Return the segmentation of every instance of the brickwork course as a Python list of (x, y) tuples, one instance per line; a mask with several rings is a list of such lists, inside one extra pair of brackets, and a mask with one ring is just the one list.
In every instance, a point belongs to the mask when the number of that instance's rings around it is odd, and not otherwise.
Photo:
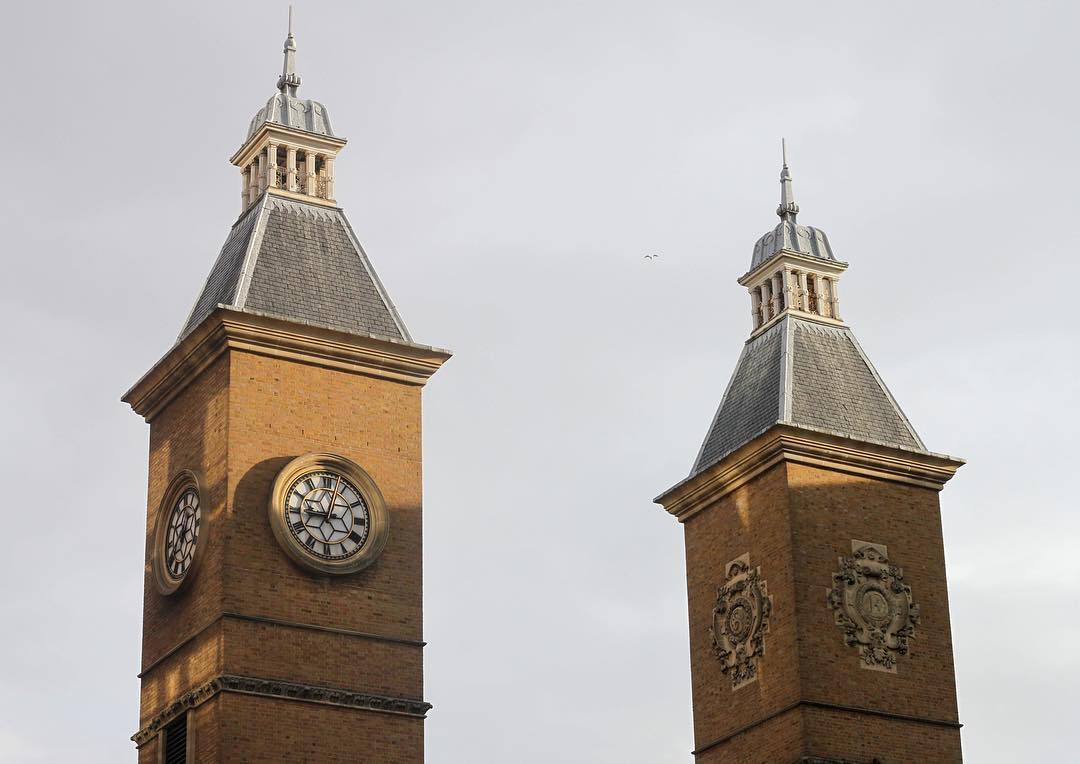
[[(149, 512), (145, 593), (141, 726), (177, 699), (218, 675), (239, 675), (423, 701), (420, 387), (245, 352), (229, 351), (189, 385), (151, 424), (149, 507), (155, 509), (177, 469), (194, 469), (203, 476), (202, 564), (194, 577), (172, 596), (159, 595), (152, 582), (149, 562), (155, 511)], [(363, 571), (339, 579), (311, 573), (289, 560), (271, 532), (266, 516), (270, 489), (277, 472), (297, 454), (330, 451), (363, 464), (386, 498), (391, 520), (390, 540), (377, 562)], [(365, 728), (365, 745), (388, 753), (385, 761), (422, 761), (422, 719), (321, 705), (224, 693), (197, 710), (192, 740), (199, 761), (264, 761), (268, 745), (290, 751), (297, 729), (324, 741), (339, 739), (342, 725)], [(345, 749), (336, 760), (331, 750), (317, 761), (354, 761), (355, 750)], [(156, 762), (156, 742), (142, 747), (140, 761)], [(245, 747), (239, 741), (256, 739), (262, 743)]]

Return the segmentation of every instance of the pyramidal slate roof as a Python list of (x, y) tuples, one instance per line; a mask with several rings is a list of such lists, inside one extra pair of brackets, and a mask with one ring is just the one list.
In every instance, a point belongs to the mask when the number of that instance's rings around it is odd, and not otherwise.
[(746, 343), (690, 475), (694, 476), (775, 425), (784, 424), (908, 450), (927, 452), (924, 445), (847, 326), (828, 326), (788, 315)]
[(411, 337), (376, 274), (341, 209), (282, 198), (265, 192), (234, 224), (178, 339), (185, 337), (219, 305), (359, 334), (380, 336), (411, 342)]

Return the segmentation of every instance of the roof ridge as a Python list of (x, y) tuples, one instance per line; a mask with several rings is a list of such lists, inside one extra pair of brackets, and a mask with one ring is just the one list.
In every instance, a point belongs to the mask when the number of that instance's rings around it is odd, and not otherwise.
[(927, 452), (927, 448), (889, 388), (865, 352), (852, 331), (848, 329), (846, 333), (849, 340), (891, 404), (894, 410), (920, 449)]
[(256, 203), (259, 209), (257, 218), (242, 262), (236, 290), (233, 301), (234, 306), (242, 310), (246, 302), (252, 276), (256, 265), (269, 212), (272, 195), (264, 191), (263, 195)]

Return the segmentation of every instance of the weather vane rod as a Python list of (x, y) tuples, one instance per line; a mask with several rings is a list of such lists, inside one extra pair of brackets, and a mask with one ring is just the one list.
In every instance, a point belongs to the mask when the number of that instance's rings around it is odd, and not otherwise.
[(288, 17), (288, 32), (284, 47), (284, 60), (282, 73), (278, 81), (277, 87), (284, 94), (294, 97), (301, 82), (300, 76), (296, 73), (295, 66), (296, 45), (292, 30), (293, 24), (293, 8), (290, 3)]
[(782, 220), (795, 222), (799, 208), (794, 199), (791, 176), (787, 163), (786, 148), (786, 139), (782, 137), (782, 159), (783, 163), (780, 175), (781, 187), (781, 201), (777, 211)]

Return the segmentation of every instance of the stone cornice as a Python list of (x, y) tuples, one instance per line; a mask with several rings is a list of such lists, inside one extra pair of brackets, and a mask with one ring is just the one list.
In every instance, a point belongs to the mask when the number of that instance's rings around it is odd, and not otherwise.
[(321, 150), (336, 154), (347, 143), (346, 139), (311, 132), (281, 125), (276, 123), (265, 122), (232, 156), (229, 161), (236, 166), (243, 166), (251, 161), (266, 140), (271, 138), (282, 144), (289, 144), (304, 148), (308, 147), (317, 151)]
[(328, 327), (313, 326), (266, 315), (219, 306), (200, 325), (169, 350), (121, 399), (148, 421), (227, 350), (243, 351), (421, 386), (452, 356), (448, 351), (396, 340), (355, 334)]
[(843, 261), (822, 259), (814, 256), (788, 249), (782, 249), (766, 260), (737, 279), (737, 283), (746, 286), (759, 278), (762, 274), (787, 264), (813, 271), (833, 275), (838, 275), (848, 268), (848, 263)]
[(784, 425), (776, 425), (702, 472), (679, 483), (654, 500), (682, 522), (775, 465), (784, 462), (804, 464), (936, 490), (940, 490), (964, 462), (953, 457), (936, 454), (910, 451), (859, 441), (837, 435)]
[(271, 679), (223, 674), (212, 679), (184, 694), (152, 718), (149, 723), (133, 735), (131, 739), (140, 746), (152, 739), (159, 731), (180, 714), (204, 703), (220, 693), (228, 692), (350, 708), (376, 712), (424, 718), (432, 706), (425, 701), (390, 697), (344, 689), (324, 687)]

